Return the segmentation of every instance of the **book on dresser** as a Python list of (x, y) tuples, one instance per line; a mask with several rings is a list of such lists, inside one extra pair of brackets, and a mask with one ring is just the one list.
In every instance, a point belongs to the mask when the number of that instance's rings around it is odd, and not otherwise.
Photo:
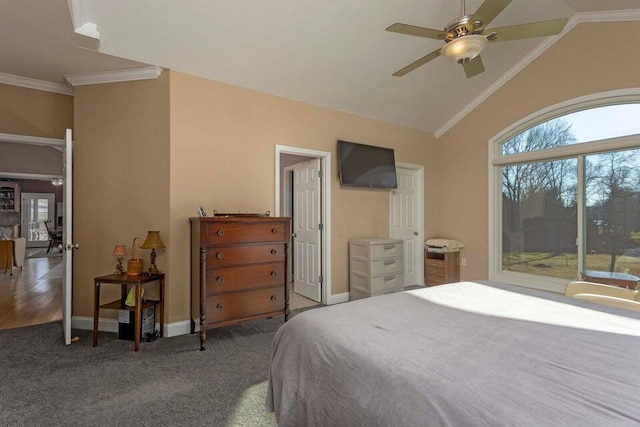
[(287, 262), (287, 252), (290, 239), (290, 217), (243, 216), (197, 217), (190, 218), (191, 226), (191, 332), (194, 333), (198, 323), (200, 336), (200, 349), (205, 350), (206, 330), (254, 319), (284, 315), (284, 322), (289, 318), (289, 284)]

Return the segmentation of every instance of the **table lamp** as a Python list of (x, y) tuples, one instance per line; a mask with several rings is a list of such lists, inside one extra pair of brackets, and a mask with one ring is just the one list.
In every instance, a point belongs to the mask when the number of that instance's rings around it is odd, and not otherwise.
[(147, 237), (143, 243), (139, 248), (146, 249), (152, 249), (150, 256), (151, 262), (149, 269), (149, 274), (158, 274), (159, 272), (155, 263), (156, 256), (155, 249), (158, 248), (166, 248), (161, 239), (158, 231), (148, 231)]
[(123, 257), (126, 256), (126, 249), (125, 245), (116, 245), (115, 247), (112, 255), (117, 257), (117, 262), (115, 274), (124, 274), (124, 270), (122, 262), (123, 262)]

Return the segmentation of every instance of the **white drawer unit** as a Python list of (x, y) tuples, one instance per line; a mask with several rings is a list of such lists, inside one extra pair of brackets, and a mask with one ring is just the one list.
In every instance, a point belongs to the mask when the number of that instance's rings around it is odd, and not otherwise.
[(350, 241), (350, 300), (354, 300), (374, 296), (397, 292), (404, 290), (404, 266), (403, 241), (399, 239), (358, 239)]

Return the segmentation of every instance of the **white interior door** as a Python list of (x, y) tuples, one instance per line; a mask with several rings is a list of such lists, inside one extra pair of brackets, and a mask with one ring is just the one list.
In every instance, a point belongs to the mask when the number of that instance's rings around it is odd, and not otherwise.
[(293, 221), (294, 271), (294, 291), (299, 294), (318, 302), (321, 302), (321, 242), (320, 215), (321, 209), (320, 202), (321, 198), (320, 175), (320, 159), (314, 159), (294, 165), (293, 203), (294, 209)]
[(63, 154), (64, 162), (64, 196), (63, 219), (64, 223), (63, 230), (63, 263), (64, 267), (63, 274), (63, 324), (65, 345), (71, 345), (71, 327), (72, 303), (73, 251), (79, 247), (73, 244), (72, 198), (73, 154), (72, 130), (67, 128), (65, 136), (65, 141)]
[(55, 207), (55, 194), (51, 193), (21, 193), (21, 236), (26, 239), (26, 247), (46, 247), (49, 243), (49, 236), (44, 222), (48, 220), (52, 227), (55, 226), (55, 217), (54, 213)]
[(420, 202), (421, 198), (418, 192), (420, 187), (418, 179), (418, 171), (409, 168), (397, 167), (397, 188), (391, 192), (390, 201), (390, 238), (404, 240), (405, 286), (423, 283), (421, 266), (423, 253), (422, 233), (422, 219)]

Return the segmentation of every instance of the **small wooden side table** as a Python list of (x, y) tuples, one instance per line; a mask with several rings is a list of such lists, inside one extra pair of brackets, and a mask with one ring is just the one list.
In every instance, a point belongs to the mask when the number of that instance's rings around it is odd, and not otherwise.
[[(143, 273), (139, 275), (113, 274), (94, 278), (94, 311), (93, 334), (93, 347), (97, 346), (98, 336), (99, 311), (101, 308), (121, 310), (132, 310), (135, 312), (134, 317), (134, 351), (139, 351), (141, 328), (141, 315), (142, 309), (158, 304), (159, 316), (160, 336), (163, 337), (164, 321), (164, 290), (165, 276), (163, 273), (159, 274), (153, 274)], [(104, 283), (107, 284), (117, 284), (121, 285), (121, 299), (116, 300), (105, 304), (100, 304), (100, 285)], [(159, 300), (147, 300), (141, 303), (142, 285), (157, 281), (159, 282)], [(135, 286), (135, 307), (130, 307), (125, 305), (125, 301), (127, 296), (127, 290), (129, 285)]]

